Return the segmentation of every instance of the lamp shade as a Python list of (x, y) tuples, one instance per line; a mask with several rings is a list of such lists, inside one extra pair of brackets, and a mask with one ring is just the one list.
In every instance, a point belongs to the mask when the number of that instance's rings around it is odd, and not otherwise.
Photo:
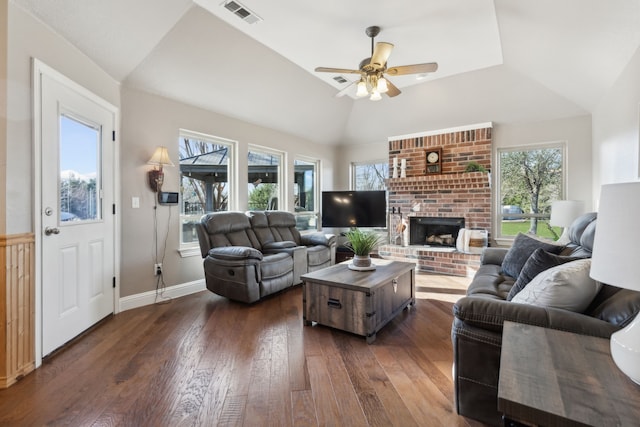
[(365, 81), (361, 79), (358, 83), (357, 85), (357, 89), (356, 96), (359, 97), (363, 97), (368, 95), (368, 91), (367, 89), (366, 82)]
[(553, 202), (551, 207), (550, 226), (569, 227), (575, 219), (583, 213), (584, 213), (584, 202), (573, 200), (558, 200)]
[(599, 207), (592, 257), (591, 278), (615, 286), (640, 291), (640, 262), (638, 262), (638, 242), (640, 242), (640, 227), (638, 227), (638, 217), (640, 213), (640, 182), (635, 183), (611, 184), (602, 186)]
[[(640, 182), (633, 183), (611, 184), (602, 186), (592, 256), (590, 276), (594, 279), (613, 286), (640, 291), (640, 264), (638, 260), (638, 241), (640, 241), (640, 229), (637, 225), (638, 212), (640, 211)], [(618, 368), (633, 381), (640, 385), (640, 314), (623, 329), (612, 334), (610, 341), (611, 355)]]
[(163, 146), (156, 147), (156, 149), (151, 158), (147, 163), (153, 165), (159, 165), (162, 169), (162, 166), (174, 166), (170, 159), (167, 148)]

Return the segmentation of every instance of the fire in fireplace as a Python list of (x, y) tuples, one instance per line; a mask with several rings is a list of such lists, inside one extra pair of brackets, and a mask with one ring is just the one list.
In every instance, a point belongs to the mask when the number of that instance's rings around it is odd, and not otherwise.
[(464, 228), (465, 224), (464, 218), (422, 217), (410, 217), (409, 226), (409, 245), (420, 245), (446, 247), (455, 247), (458, 234), (460, 229)]

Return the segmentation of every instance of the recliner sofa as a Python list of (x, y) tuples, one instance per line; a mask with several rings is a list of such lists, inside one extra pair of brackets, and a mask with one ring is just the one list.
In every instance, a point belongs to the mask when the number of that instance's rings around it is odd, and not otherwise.
[[(503, 321), (510, 321), (609, 339), (611, 334), (627, 325), (640, 311), (640, 293), (604, 284), (586, 310), (581, 313), (555, 308), (524, 304), (508, 301), (507, 296), (517, 279), (503, 272), (503, 262), (508, 251), (504, 248), (486, 248), (482, 254), (481, 265), (468, 288), (466, 296), (457, 301), (453, 308), (454, 319), (452, 327), (453, 359), (453, 373), (456, 409), (459, 414), (493, 425), (501, 425), (501, 416), (497, 408), (497, 399), (502, 339)], [(560, 255), (585, 258), (591, 256), (597, 220), (595, 213), (588, 213), (576, 219), (569, 229), (570, 242)]]
[(296, 222), (295, 217), (292, 213), (280, 211), (253, 211), (248, 213), (236, 212), (218, 212), (204, 215), (196, 226), (203, 262), (207, 289), (219, 295), (241, 302), (252, 303), (266, 296), (300, 283), (302, 274), (335, 264), (336, 236), (314, 233), (301, 235), (295, 226)]

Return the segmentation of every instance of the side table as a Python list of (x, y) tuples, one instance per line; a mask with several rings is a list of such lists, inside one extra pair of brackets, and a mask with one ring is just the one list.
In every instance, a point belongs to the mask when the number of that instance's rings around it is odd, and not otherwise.
[(503, 332), (498, 397), (498, 408), (508, 419), (529, 424), (549, 426), (638, 426), (640, 419), (640, 387), (618, 369), (611, 358), (608, 339), (599, 338), (505, 321)]

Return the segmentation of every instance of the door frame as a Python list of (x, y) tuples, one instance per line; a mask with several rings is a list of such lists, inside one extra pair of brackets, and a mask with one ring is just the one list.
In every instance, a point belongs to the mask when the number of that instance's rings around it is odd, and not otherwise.
[(42, 223), (41, 219), (42, 209), (42, 109), (41, 101), (42, 95), (41, 75), (46, 75), (109, 111), (113, 114), (114, 121), (115, 139), (113, 143), (113, 190), (116, 213), (114, 217), (114, 254), (114, 273), (116, 285), (114, 291), (113, 309), (114, 314), (119, 312), (120, 286), (120, 243), (121, 239), (120, 226), (121, 215), (120, 210), (122, 206), (121, 202), (120, 179), (119, 173), (120, 167), (119, 161), (120, 143), (119, 133), (120, 112), (118, 108), (44, 63), (36, 58), (32, 58), (32, 75), (33, 101), (32, 105), (33, 127), (33, 204), (34, 208), (33, 213), (35, 245), (35, 366), (39, 367), (42, 363), (43, 352), (42, 339), (43, 304), (42, 297), (42, 262), (43, 258), (42, 247)]

